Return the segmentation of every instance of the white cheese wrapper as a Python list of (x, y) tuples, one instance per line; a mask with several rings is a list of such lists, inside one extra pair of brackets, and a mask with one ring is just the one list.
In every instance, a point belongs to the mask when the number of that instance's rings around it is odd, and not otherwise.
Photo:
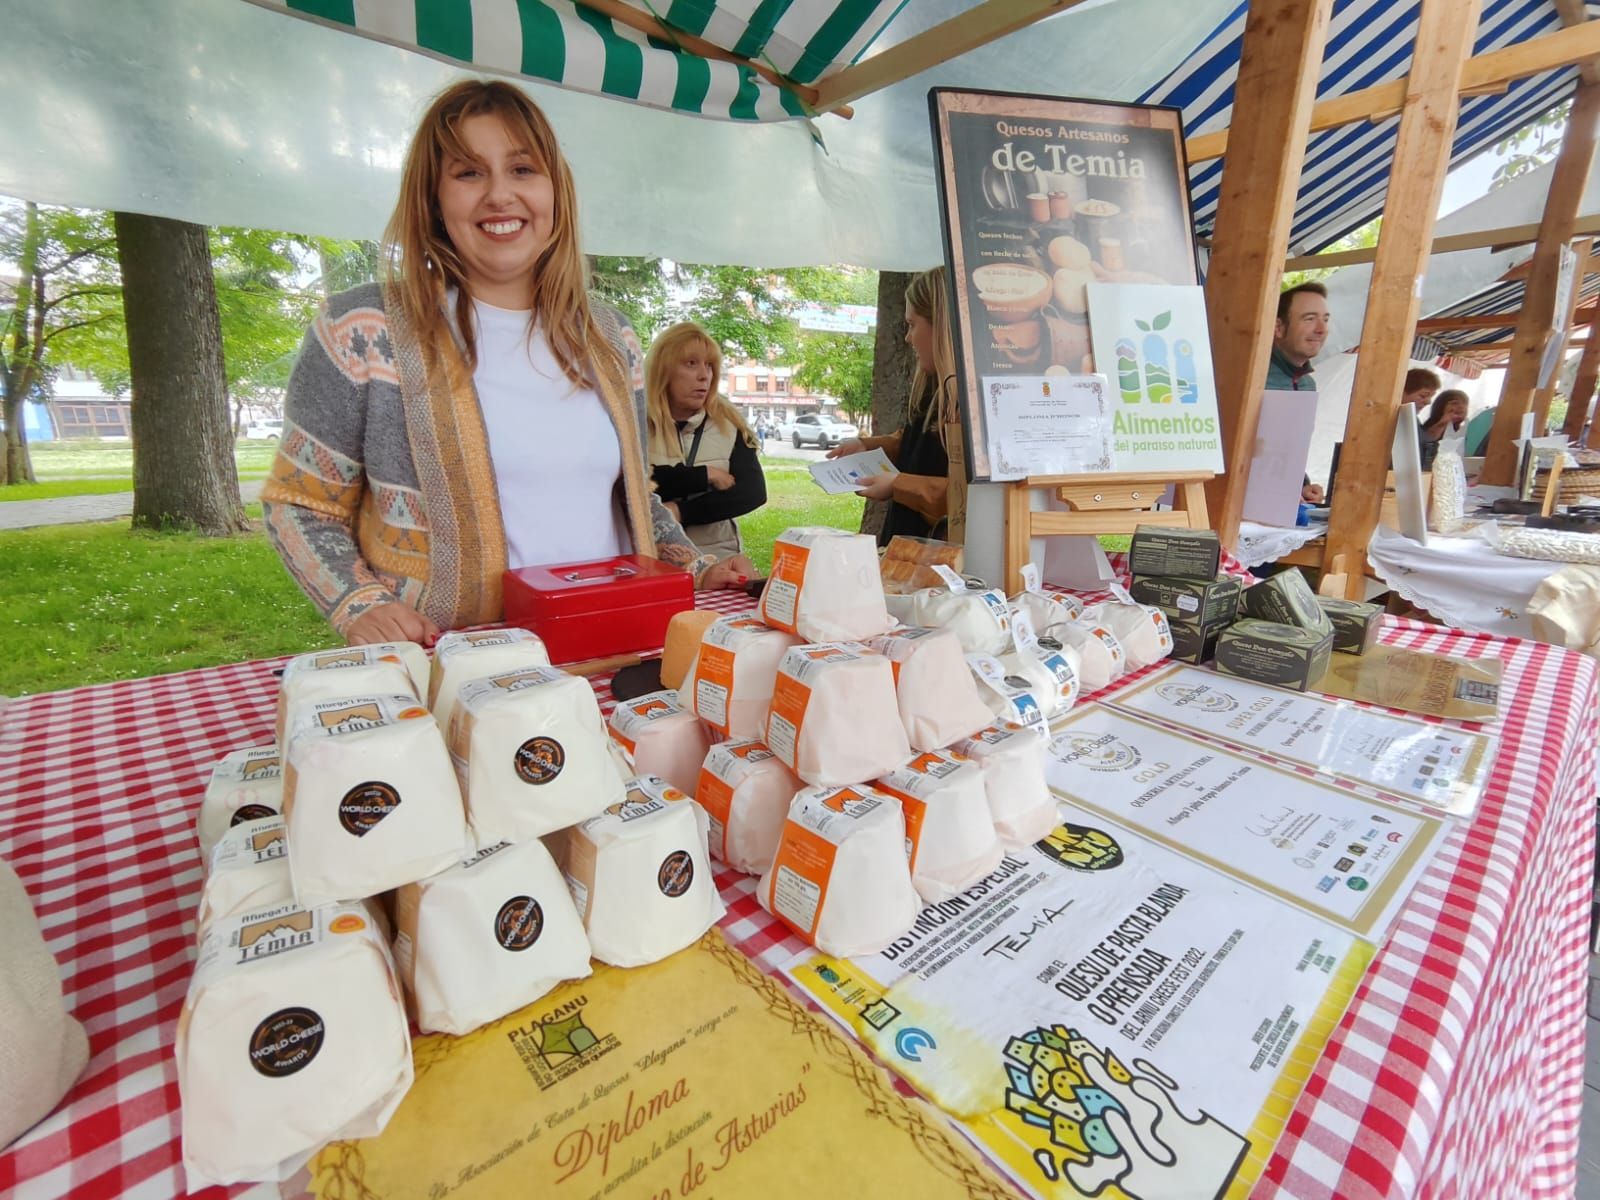
[(230, 828), (219, 841), (213, 851), (210, 871), (202, 890), (197, 916), (197, 940), (202, 940), (213, 923), (245, 912), (294, 902), (293, 886), (287, 858), (285, 823), (281, 817), (273, 816), (243, 822)]
[(911, 880), (903, 813), (899, 801), (865, 785), (855, 787), (807, 788), (793, 798), (772, 868), (762, 876), (757, 888), (757, 900), (807, 942), (828, 954), (844, 957), (880, 952), (911, 925), (923, 906)]
[(471, 680), (505, 674), (551, 664), (542, 639), (529, 631), (517, 628), (484, 631), (456, 631), (443, 634), (436, 643), (428, 694), (428, 704), (442, 730), (449, 731), (460, 687)]
[(407, 1022), (388, 949), (366, 905), (330, 906), (309, 910), (290, 904), (251, 912), (215, 923), (205, 937), (177, 1026), (175, 1054), (182, 1105), (183, 1156), (190, 1192), (204, 1185), (288, 1179), (328, 1142), (380, 1134), (411, 1084), (413, 1075)]
[(1128, 670), (1139, 669), (1167, 658), (1172, 651), (1173, 641), (1168, 620), (1160, 608), (1149, 605), (1108, 601), (1085, 610), (1085, 618), (1109, 629), (1126, 651)]
[(275, 733), (280, 746), (300, 707), (319, 701), (371, 695), (408, 694), (421, 698), (429, 676), (428, 660), (422, 648), (411, 641), (355, 646), (297, 656), (285, 666), (280, 686)]
[(1038, 591), (1022, 591), (1008, 598), (1008, 607), (1014, 613), (1020, 612), (1026, 615), (1034, 629), (1041, 634), (1048, 634), (1057, 626), (1077, 620), (1083, 611), (1082, 602), (1073, 597), (1061, 594)]
[(724, 736), (738, 739), (763, 737), (778, 668), (784, 653), (801, 642), (797, 636), (773, 629), (750, 617), (721, 617), (705, 630), (699, 648), (678, 692), (679, 703)]
[(707, 815), (689, 797), (657, 777), (642, 776), (629, 780), (627, 799), (596, 817), (549, 837), (549, 842), (587, 931), (593, 957), (614, 966), (631, 967), (658, 961), (692, 944), (722, 916), (725, 909), (713, 879), (707, 851)]
[(836, 644), (798, 646), (787, 653), (780, 666), (765, 742), (777, 757), (808, 783), (821, 786), (838, 786), (882, 775), (910, 757), (911, 749), (900, 718), (891, 663), (883, 656)]
[[(1069, 710), (1079, 697), (1080, 687), (1077, 672), (1065, 650), (1052, 650), (1032, 641), (1023, 647), (1001, 656), (999, 660), (1007, 675), (1019, 677), (1027, 681), (1027, 689), (1039, 700), (1047, 722)], [(964, 737), (975, 731), (970, 729)]]
[(710, 735), (692, 712), (681, 706), (677, 691), (666, 689), (615, 704), (609, 720), (610, 736), (628, 752), (635, 774), (659, 776), (683, 793), (693, 795), (701, 766), (710, 747)]
[(912, 749), (920, 751), (941, 748), (989, 724), (992, 717), (978, 690), (965, 661), (961, 644), (952, 631), (914, 627), (897, 630), (870, 640), (865, 645), (890, 660), (895, 682), (898, 711)]
[(1126, 652), (1114, 633), (1102, 625), (1085, 620), (1057, 627), (1051, 631), (1050, 637), (1077, 654), (1078, 660), (1080, 694), (1086, 696), (1098, 691), (1122, 675), (1128, 669)]
[(915, 756), (903, 766), (874, 782), (873, 787), (901, 801), (905, 821), (913, 886), (926, 902), (935, 903), (949, 898), (995, 869), (1005, 853), (989, 808), (981, 769), (971, 760), (934, 751)]
[(305, 709), (290, 731), (284, 787), (284, 813), (296, 899), (305, 906), (367, 898), (444, 869), (461, 859), (468, 836), (457, 779), (436, 722), (418, 700), (403, 695), (320, 702)]
[(282, 767), (279, 747), (272, 745), (234, 751), (225, 756), (214, 768), (203, 799), (197, 823), (197, 836), (202, 867), (209, 871), (212, 850), (229, 827), (245, 821), (280, 815), (282, 802)]
[(546, 665), (469, 681), (459, 689), (448, 743), (475, 844), (483, 849), (503, 841), (523, 842), (589, 818), (624, 798), (624, 776), (610, 752), (610, 741), (589, 681)]
[(883, 595), (876, 543), (872, 537), (827, 527), (796, 527), (785, 531), (774, 543), (772, 571), (759, 603), (758, 616), (766, 624), (812, 642), (861, 640), (888, 631), (890, 622)]
[(702, 767), (694, 797), (709, 817), (709, 853), (730, 866), (748, 874), (759, 874), (770, 868), (793, 795), (804, 785), (762, 742), (752, 739), (721, 743), (711, 748)]
[(1055, 801), (1047, 785), (1044, 762), (1045, 745), (1034, 733), (1014, 724), (1000, 724), (983, 730), (951, 747), (954, 752), (976, 761), (983, 776), (985, 790), (996, 831), (1007, 846), (1018, 847), (1031, 844), (1047, 836), (1059, 823)]
[(590, 975), (589, 943), (564, 880), (544, 844), (537, 839), (514, 845), (501, 844), (481, 851), (453, 868), (399, 889), (396, 898), (394, 956), (412, 1013), (422, 1031), (461, 1035), (535, 1001), (562, 982)]
[(997, 589), (953, 591), (947, 588), (927, 588), (912, 594), (911, 623), (918, 626), (949, 629), (956, 634), (966, 654), (1000, 654), (1011, 646), (1010, 614), (1003, 592)]
[(1050, 697), (1036, 693), (1034, 684), (1025, 676), (1010, 673), (998, 658), (985, 655), (967, 655), (968, 665), (993, 716), (1025, 727), (1041, 738), (1048, 737), (1048, 720), (1045, 709)]

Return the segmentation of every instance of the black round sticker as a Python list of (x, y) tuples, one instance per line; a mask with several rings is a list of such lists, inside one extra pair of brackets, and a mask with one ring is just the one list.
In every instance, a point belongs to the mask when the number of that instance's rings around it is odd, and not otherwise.
[(363, 837), (400, 804), (401, 796), (390, 784), (373, 781), (360, 784), (346, 793), (339, 806), (338, 817), (341, 826), (349, 833), (358, 837)]
[(542, 909), (536, 900), (528, 896), (517, 896), (503, 903), (497, 914), (495, 924), (495, 938), (504, 949), (512, 951), (523, 951), (534, 945), (542, 934), (543, 922)]
[(230, 822), (231, 827), (247, 821), (278, 816), (277, 811), (266, 805), (251, 803), (242, 806), (236, 810)]
[(540, 736), (526, 741), (519, 747), (514, 756), (514, 765), (517, 775), (525, 782), (536, 785), (548, 783), (559, 777), (565, 763), (565, 753), (561, 744), (553, 738)]
[(663, 861), (658, 871), (658, 887), (663, 894), (671, 898), (675, 898), (684, 894), (692, 884), (694, 875), (693, 859), (688, 851), (681, 850), (670, 853)]
[(258, 1024), (251, 1037), (249, 1052), (251, 1065), (258, 1073), (271, 1078), (285, 1077), (300, 1071), (316, 1057), (324, 1041), (325, 1032), (322, 1018), (310, 1009), (297, 1007), (283, 1009), (273, 1013)]

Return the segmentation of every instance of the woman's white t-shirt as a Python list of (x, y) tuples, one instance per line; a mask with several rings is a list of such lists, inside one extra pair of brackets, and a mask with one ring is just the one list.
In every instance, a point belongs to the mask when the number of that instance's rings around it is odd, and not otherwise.
[(473, 300), (477, 324), (477, 363), (474, 374), (498, 488), (510, 568), (598, 559), (628, 552), (630, 541), (622, 527), (614, 490), (622, 467), (617, 430), (595, 390), (572, 383), (559, 368), (540, 326), (529, 332), (529, 313), (501, 309)]

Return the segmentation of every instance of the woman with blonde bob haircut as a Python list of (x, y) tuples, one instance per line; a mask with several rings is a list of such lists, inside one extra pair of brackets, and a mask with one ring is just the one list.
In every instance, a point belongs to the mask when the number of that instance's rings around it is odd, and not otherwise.
[(736, 584), (741, 566), (713, 565), (654, 494), (645, 464), (645, 405), (639, 344), (625, 317), (587, 296), (572, 175), (545, 116), (521, 91), (505, 82), (464, 80), (440, 92), (424, 114), (403, 165), (399, 201), (385, 233), (386, 280), (334, 296), (308, 332), (290, 382), (278, 455), (262, 497), (268, 536), (300, 586), (348, 642), (431, 641), (444, 629), (496, 621), (503, 615), (500, 579), (505, 569), (643, 553), (697, 572), (701, 587)]
[(896, 535), (942, 538), (959, 544), (965, 537), (966, 479), (961, 427), (955, 399), (955, 363), (944, 269), (932, 268), (914, 276), (906, 290), (906, 339), (916, 358), (905, 425), (895, 434), (847, 440), (828, 454), (832, 458), (881, 447), (901, 473), (878, 476), (857, 491), (870, 500), (890, 500), (890, 508), (878, 538), (883, 545)]
[(718, 392), (722, 355), (709, 334), (694, 322), (681, 322), (660, 333), (652, 343), (645, 366), (649, 429), (648, 450), (653, 482), (669, 510), (681, 520), (689, 537), (699, 546), (724, 561), (741, 552), (741, 540), (735, 519), (763, 506), (767, 495), (755, 436), (733, 404)]

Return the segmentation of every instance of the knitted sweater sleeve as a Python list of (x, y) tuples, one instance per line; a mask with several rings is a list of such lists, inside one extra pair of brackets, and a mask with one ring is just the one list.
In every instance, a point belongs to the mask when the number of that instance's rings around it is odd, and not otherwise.
[(349, 348), (342, 345), (338, 320), (323, 312), (307, 332), (288, 387), (283, 428), (276, 457), (261, 496), (268, 539), (301, 589), (341, 634), (367, 610), (399, 599), (362, 558), (354, 531), (366, 484), (362, 449), (365, 430), (366, 381), (352, 376)]

